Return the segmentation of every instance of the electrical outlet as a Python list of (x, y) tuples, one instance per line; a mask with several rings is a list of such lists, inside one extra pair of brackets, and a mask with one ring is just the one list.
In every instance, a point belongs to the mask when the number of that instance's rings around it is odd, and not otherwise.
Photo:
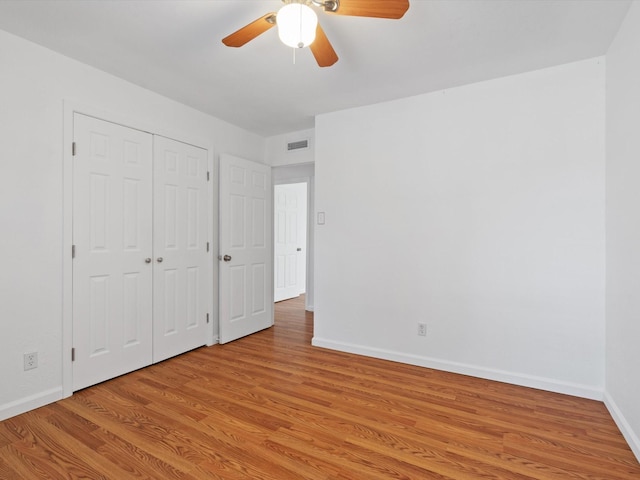
[(24, 369), (25, 371), (37, 368), (38, 364), (38, 353), (36, 352), (33, 352), (29, 353), (25, 353), (23, 358), (24, 362)]
[(418, 323), (418, 335), (421, 336), (426, 336), (427, 327), (425, 323)]

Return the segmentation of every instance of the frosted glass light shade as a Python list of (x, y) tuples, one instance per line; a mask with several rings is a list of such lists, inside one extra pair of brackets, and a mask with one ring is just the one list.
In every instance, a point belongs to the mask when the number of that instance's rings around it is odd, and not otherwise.
[(301, 48), (306, 47), (312, 43), (315, 39), (317, 24), (318, 23), (317, 16), (313, 9), (306, 5), (298, 3), (290, 3), (281, 8), (278, 12), (276, 18), (276, 22), (280, 39), (284, 44), (293, 48)]

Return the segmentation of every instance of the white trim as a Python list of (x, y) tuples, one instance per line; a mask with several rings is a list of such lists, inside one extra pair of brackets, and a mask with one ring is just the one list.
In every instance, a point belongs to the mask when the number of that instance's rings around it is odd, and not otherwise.
[(312, 345), (314, 346), (387, 360), (465, 375), (558, 393), (570, 395), (589, 399), (603, 401), (603, 391), (591, 386), (559, 381), (558, 380), (499, 370), (491, 369), (465, 364), (382, 349), (353, 344), (334, 341), (313, 336)]
[(211, 176), (209, 191), (209, 217), (211, 224), (208, 229), (210, 246), (211, 288), (213, 293), (209, 300), (210, 326), (206, 336), (205, 344), (209, 346), (217, 343), (217, 308), (214, 308), (217, 301), (217, 269), (217, 233), (218, 213), (217, 204), (218, 192), (217, 171), (213, 143), (207, 140), (193, 137), (190, 133), (176, 131), (152, 124), (139, 118), (112, 112), (105, 108), (85, 105), (72, 100), (63, 100), (63, 236), (62, 279), (62, 399), (71, 396), (73, 392), (71, 350), (73, 342), (72, 326), (72, 270), (71, 247), (73, 240), (72, 230), (73, 212), (73, 158), (71, 149), (73, 140), (73, 118), (75, 113), (86, 115), (106, 121), (192, 145), (206, 150)]
[[(303, 177), (298, 177), (282, 179), (274, 179), (273, 182), (273, 187), (277, 186), (278, 185), (286, 185), (293, 184), (304, 183), (308, 184), (310, 182), (310, 178), (309, 176), (305, 176)], [(279, 168), (281, 167), (272, 167), (274, 169)]]
[(0, 422), (14, 416), (19, 415), (57, 401), (63, 398), (62, 387), (56, 387), (9, 403), (4, 405), (0, 406)]
[(640, 439), (636, 433), (635, 433), (612, 397), (605, 389), (604, 396), (604, 403), (623, 436), (629, 445), (636, 458), (640, 463)]
[(73, 158), (72, 153), (73, 131), (73, 119), (74, 109), (71, 103), (63, 101), (63, 183), (62, 187), (63, 193), (63, 245), (62, 268), (62, 357), (61, 361), (62, 371), (62, 390), (63, 398), (71, 396), (73, 392), (71, 351), (73, 343), (72, 316), (73, 299), (72, 294), (72, 268), (71, 247), (73, 240), (73, 230), (72, 226), (73, 216)]
[(209, 298), (209, 311), (210, 315), (209, 337), (207, 341), (207, 347), (219, 343), (219, 334), (218, 329), (219, 325), (218, 312), (218, 298), (220, 291), (218, 285), (218, 218), (219, 214), (218, 203), (220, 183), (218, 177), (220, 173), (217, 160), (213, 153), (213, 145), (209, 150), (209, 167), (211, 174), (209, 193), (210, 197), (209, 204), (210, 213), (209, 218), (209, 242), (211, 246), (209, 250), (209, 260), (211, 263), (211, 295)]

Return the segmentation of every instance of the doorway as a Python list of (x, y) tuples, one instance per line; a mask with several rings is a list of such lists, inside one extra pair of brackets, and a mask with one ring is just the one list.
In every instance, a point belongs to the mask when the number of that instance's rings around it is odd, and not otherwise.
[[(285, 298), (295, 298), (304, 293), (304, 308), (308, 311), (313, 311), (313, 272), (314, 226), (312, 221), (314, 209), (314, 163), (276, 167), (272, 168), (274, 212), (274, 301), (279, 301)], [(287, 235), (287, 208), (283, 209), (279, 215), (278, 201), (282, 207), (287, 198), (279, 194), (290, 191), (297, 189), (297, 210), (303, 210), (294, 216), (289, 214), (290, 222), (288, 230), (290, 234), (289, 240), (297, 240), (289, 242), (295, 256), (295, 271), (293, 261), (281, 258), (278, 262), (279, 251), (276, 244)], [(289, 270), (289, 279), (294, 278), (291, 274), (295, 272), (295, 276), (297, 293), (291, 295), (291, 292), (284, 296), (278, 291), (278, 281), (282, 287), (286, 282), (282, 278)], [(295, 224), (297, 234), (293, 234), (294, 227), (290, 224)], [(305, 232), (300, 234), (301, 225)], [(279, 271), (281, 279), (278, 279)]]

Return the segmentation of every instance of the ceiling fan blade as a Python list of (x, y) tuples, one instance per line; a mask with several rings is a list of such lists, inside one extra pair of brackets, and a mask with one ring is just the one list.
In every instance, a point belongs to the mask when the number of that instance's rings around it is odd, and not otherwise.
[(276, 13), (272, 12), (267, 14), (252, 22), (226, 37), (222, 41), (226, 46), (233, 47), (239, 47), (244, 45), (266, 31), (275, 26), (275, 21)]
[(401, 18), (409, 8), (409, 0), (330, 0), (325, 2), (325, 12), (340, 15), (368, 17), (396, 19)]
[(312, 44), (309, 46), (317, 62), (320, 67), (327, 67), (333, 65), (338, 61), (338, 57), (320, 24), (318, 23), (316, 30), (316, 37)]

